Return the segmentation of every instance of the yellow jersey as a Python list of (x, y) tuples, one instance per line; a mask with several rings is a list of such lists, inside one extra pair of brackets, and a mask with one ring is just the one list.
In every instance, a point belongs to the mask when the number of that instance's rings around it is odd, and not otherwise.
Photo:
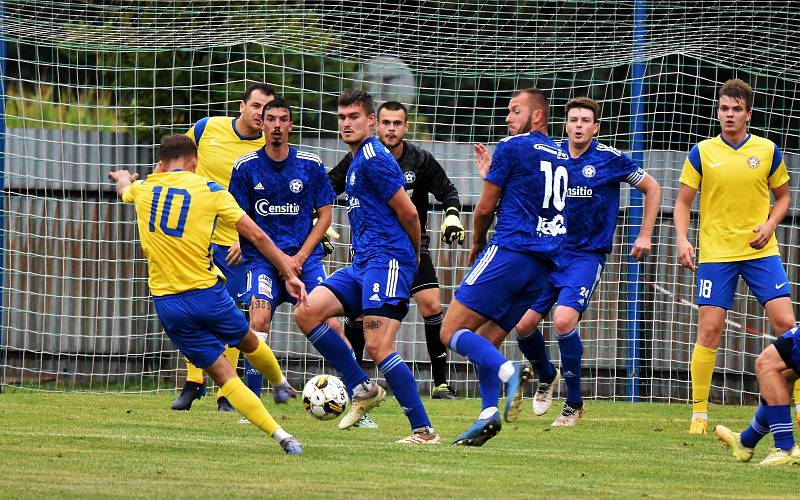
[[(241, 136), (235, 128), (236, 119), (228, 117), (206, 117), (195, 123), (186, 134), (194, 141), (198, 148), (198, 162), (196, 173), (213, 181), (228, 189), (234, 163), (240, 157), (246, 154), (257, 150), (266, 144), (260, 131), (258, 136), (248, 137)], [(237, 241), (238, 235), (234, 227), (220, 220), (212, 238), (213, 243), (224, 246), (231, 246)]]
[(700, 215), (699, 262), (728, 262), (755, 259), (779, 254), (776, 238), (774, 234), (764, 248), (758, 250), (750, 247), (749, 243), (755, 235), (752, 229), (768, 220), (771, 203), (770, 190), (781, 186), (790, 180), (780, 149), (770, 140), (747, 133), (746, 138), (738, 145), (729, 144), (721, 135), (701, 142), (694, 146), (684, 164), (679, 182), (700, 191)]
[(123, 202), (135, 204), (139, 237), (148, 262), (149, 286), (153, 297), (212, 287), (219, 279), (225, 279), (221, 271), (214, 265), (210, 246), (215, 224), (218, 219), (232, 228), (246, 214), (238, 205), (230, 193), (218, 184), (188, 171), (174, 170), (169, 172), (152, 173), (144, 180), (133, 183), (123, 194)]

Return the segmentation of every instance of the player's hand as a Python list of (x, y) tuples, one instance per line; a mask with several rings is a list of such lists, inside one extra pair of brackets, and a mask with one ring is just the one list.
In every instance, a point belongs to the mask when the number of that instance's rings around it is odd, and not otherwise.
[(696, 272), (696, 266), (694, 261), (696, 253), (692, 244), (686, 239), (678, 241), (677, 246), (678, 259), (681, 266)]
[(467, 261), (468, 266), (472, 266), (476, 259), (478, 255), (482, 252), (486, 245), (486, 243), (478, 244), (473, 243), (473, 244), (468, 257), (468, 263)]
[(340, 234), (331, 227), (329, 227), (326, 232), (321, 241), (325, 255), (329, 255), (333, 254), (335, 248), (333, 244), (332, 240), (337, 240), (340, 238)]
[(628, 256), (634, 257), (636, 261), (642, 261), (646, 256), (650, 254), (651, 250), (651, 239), (639, 236), (634, 243)]
[(225, 260), (227, 265), (237, 265), (242, 263), (242, 258), (240, 244), (238, 240), (234, 244), (229, 247)]
[[(292, 256), (285, 254), (284, 253), (282, 258), (284, 262), (284, 266), (289, 270), (292, 275), (296, 276), (300, 276), (302, 272), (302, 265)], [(287, 279), (287, 276), (284, 276), (284, 279)]]
[(491, 165), (491, 156), (488, 149), (485, 145), (477, 142), (474, 146), (474, 157), (475, 161), (479, 174), (481, 178), (485, 178), (488, 173), (489, 169)]
[(291, 256), (291, 258), (294, 262), (295, 266), (295, 269), (299, 269), (298, 275), (300, 275), (305, 262), (308, 256), (303, 254), (299, 252)]
[(115, 182), (119, 182), (122, 179), (127, 179), (131, 184), (138, 179), (138, 173), (131, 174), (128, 170), (124, 169), (123, 170), (111, 171), (108, 175), (109, 179)]
[(456, 240), (461, 246), (464, 243), (466, 234), (458, 215), (458, 209), (451, 207), (445, 213), (446, 215), (441, 226), (442, 238), (441, 236), (442, 242), (450, 244), (454, 243)]
[(755, 237), (748, 243), (751, 248), (759, 250), (765, 247), (770, 240), (774, 231), (774, 227), (772, 227), (769, 223), (765, 223), (757, 226), (753, 229), (753, 233), (755, 233)]
[(296, 301), (296, 306), (298, 307), (302, 306), (308, 309), (308, 302), (306, 289), (304, 284), (296, 275), (290, 278), (285, 280), (286, 288), (288, 292)]

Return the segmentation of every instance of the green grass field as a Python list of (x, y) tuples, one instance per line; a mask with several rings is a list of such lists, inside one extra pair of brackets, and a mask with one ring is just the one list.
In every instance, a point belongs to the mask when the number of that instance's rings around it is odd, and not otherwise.
[[(522, 420), (505, 426), (500, 434), (481, 448), (458, 447), (447, 444), (469, 424), (478, 410), (479, 401), (424, 401), (445, 444), (416, 448), (393, 443), (408, 434), (407, 423), (393, 397), (371, 414), (381, 429), (338, 431), (334, 421), (322, 422), (305, 415), (299, 400), (285, 408), (267, 405), (286, 430), (300, 437), (306, 451), (302, 457), (285, 456), (277, 445), (252, 426), (238, 424), (239, 415), (218, 413), (211, 397), (198, 401), (191, 412), (173, 412), (168, 408), (172, 395), (110, 395), (13, 392), (8, 389), (0, 397), (0, 444), (1, 498), (53, 497), (245, 497), (399, 498), (616, 497), (687, 498), (702, 496), (722, 498), (797, 498), (800, 487), (800, 467), (788, 466), (766, 470), (752, 465), (767, 454), (771, 436), (762, 441), (752, 464), (735, 463), (727, 449), (711, 436), (691, 437), (686, 434), (689, 410), (686, 405), (587, 402), (587, 413), (575, 429), (549, 428), (559, 402), (546, 417), (534, 417), (527, 400)], [(753, 408), (717, 407), (711, 410), (715, 421), (739, 430), (749, 422)]]

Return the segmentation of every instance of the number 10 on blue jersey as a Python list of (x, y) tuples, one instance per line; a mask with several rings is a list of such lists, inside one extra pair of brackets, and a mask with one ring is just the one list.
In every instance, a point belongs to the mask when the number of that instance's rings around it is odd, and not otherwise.
[[(178, 188), (169, 187), (167, 190), (160, 219), (159, 226), (165, 235), (181, 238), (183, 234), (191, 200), (191, 196), (187, 190)], [(158, 207), (162, 192), (164, 186), (158, 186), (153, 188), (153, 199), (151, 205), (149, 228), (149, 232), (155, 232)], [(169, 218), (176, 195), (182, 197), (182, 202), (177, 224), (174, 228), (169, 227)]]

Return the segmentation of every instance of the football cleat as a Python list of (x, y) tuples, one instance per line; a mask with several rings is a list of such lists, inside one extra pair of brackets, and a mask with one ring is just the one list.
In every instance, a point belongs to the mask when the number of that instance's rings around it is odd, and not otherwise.
[(732, 431), (728, 428), (722, 425), (716, 425), (714, 429), (714, 433), (726, 446), (730, 447), (734, 456), (738, 461), (743, 462), (750, 461), (755, 449), (746, 447), (741, 442), (741, 434)]
[(437, 399), (454, 400), (458, 399), (456, 392), (452, 387), (445, 383), (437, 386), (433, 388), (431, 395), (432, 399)]
[(396, 441), (396, 443), (403, 444), (418, 444), (422, 445), (431, 444), (438, 444), (440, 441), (440, 437), (432, 427), (421, 427), (423, 428), (414, 429), (411, 435), (405, 438)]
[(289, 455), (302, 455), (303, 451), (302, 446), (298, 439), (293, 436), (290, 436), (281, 440), (279, 444), (285, 453)]
[(506, 403), (504, 409), (504, 418), (506, 422), (512, 422), (517, 420), (521, 411), (523, 384), (533, 379), (533, 374), (530, 367), (519, 364), (514, 364), (515, 371), (506, 384)]
[(299, 392), (291, 386), (288, 382), (284, 382), (284, 383), (273, 386), (273, 399), (276, 404), (284, 404), (288, 403), (289, 399), (296, 398)]
[(460, 435), (456, 439), (452, 444), (464, 446), (481, 446), (487, 441), (499, 433), (502, 427), (499, 412), (485, 419), (478, 419), (466, 430)]
[(207, 393), (204, 384), (188, 381), (187, 381), (183, 387), (179, 396), (171, 404), (172, 410), (183, 411), (189, 411), (194, 400), (200, 399)]
[(378, 429), (378, 424), (372, 420), (370, 416), (365, 413), (352, 427), (367, 429)]
[(566, 403), (565, 403), (561, 413), (551, 424), (551, 427), (568, 427), (575, 426), (584, 413), (585, 411), (583, 405), (579, 408), (575, 408)]
[(782, 450), (784, 449), (772, 448), (770, 450), (770, 454), (761, 461), (758, 465), (761, 466), (786, 465), (793, 465), (800, 464), (800, 449), (796, 444), (790, 451)]
[(374, 383), (374, 389), (366, 396), (353, 396), (351, 401), (350, 410), (339, 422), (338, 427), (343, 430), (355, 425), (368, 411), (376, 407), (385, 400), (386, 394), (385, 390), (376, 383)]
[(542, 416), (548, 412), (552, 404), (554, 390), (559, 384), (561, 377), (560, 369), (556, 368), (553, 380), (549, 383), (540, 381), (536, 390), (533, 400), (533, 410), (536, 416)]
[(690, 425), (689, 434), (692, 435), (703, 435), (707, 434), (708, 422), (700, 416), (693, 417)]
[(223, 412), (234, 413), (237, 411), (223, 395), (217, 399), (217, 408), (219, 412)]

